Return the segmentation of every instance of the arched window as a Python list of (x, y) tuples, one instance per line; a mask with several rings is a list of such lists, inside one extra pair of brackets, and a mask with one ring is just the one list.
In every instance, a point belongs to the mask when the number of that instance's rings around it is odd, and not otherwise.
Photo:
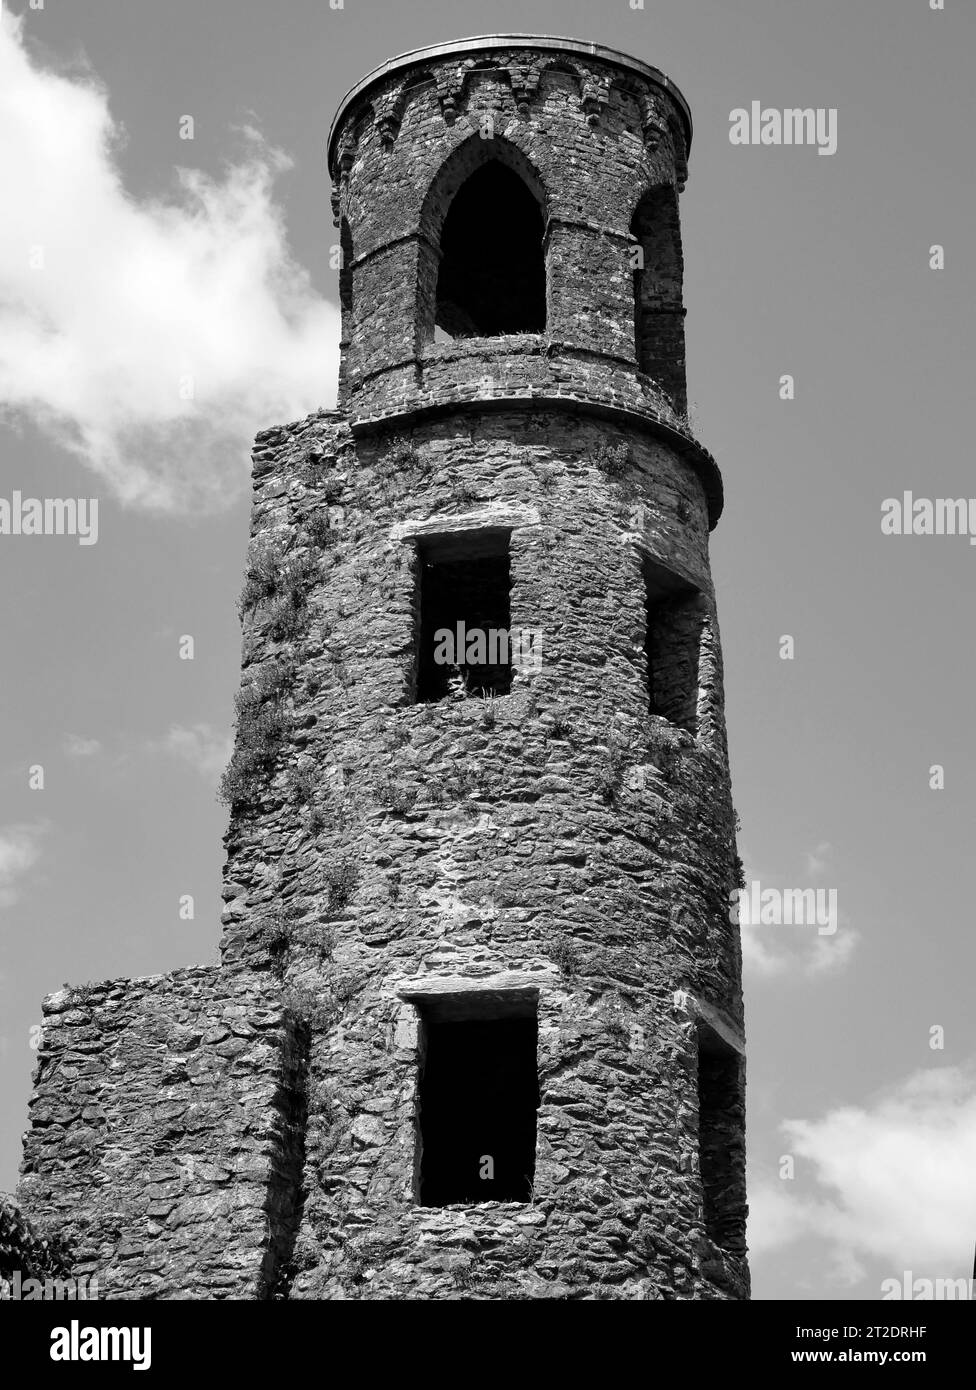
[(669, 397), (679, 413), (686, 409), (686, 393), (683, 296), (682, 291), (683, 263), (677, 197), (672, 185), (650, 189), (642, 198), (632, 219), (631, 232), (640, 252), (634, 273), (635, 317), (635, 352), (638, 368), (653, 379)]
[[(423, 221), (431, 263), (429, 272), (421, 268), (419, 308), (421, 341), (543, 332), (546, 324), (546, 271), (544, 250), (545, 220), (540, 194), (530, 183), (533, 172), (515, 150), (511, 161), (480, 154), (487, 143), (476, 138), (476, 144), (462, 149), (440, 174), (427, 199)], [(526, 178), (512, 163), (526, 164)]]
[(519, 175), (495, 159), (479, 167), (460, 188), (448, 210), (441, 238), (441, 258), (436, 291), (435, 326), (451, 337), (542, 332), (545, 326), (545, 267), (542, 243), (545, 228), (538, 203)]

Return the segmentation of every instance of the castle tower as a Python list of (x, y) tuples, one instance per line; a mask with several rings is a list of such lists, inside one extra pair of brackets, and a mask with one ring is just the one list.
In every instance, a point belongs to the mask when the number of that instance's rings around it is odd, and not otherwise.
[[(357, 84), (340, 105), (328, 144), (343, 311), (339, 408), (257, 436), (236, 749), (224, 786), (230, 804), (221, 967), (149, 991), (179, 1037), (159, 1047), (205, 1048), (222, 1118), (201, 1145), (179, 1100), (175, 1148), (224, 1157), (253, 1190), (248, 1204), (206, 1203), (210, 1167), (198, 1159), (181, 1212), (209, 1211), (225, 1264), (184, 1226), (176, 1253), (151, 1261), (136, 1198), (125, 1199), (130, 1267), (176, 1282), (181, 1260), (203, 1296), (382, 1299), (499, 1298), (739, 1299), (747, 1297), (741, 965), (729, 904), (738, 879), (718, 632), (707, 542), (723, 505), (720, 474), (687, 422), (679, 203), (691, 138), (689, 107), (670, 80), (640, 60), (576, 40), (516, 35), (441, 44), (392, 60)], [(57, 1177), (49, 1117), (29, 1141), (24, 1193), (44, 1215)], [(51, 1024), (120, 1003), (110, 993), (48, 1005)], [(170, 1130), (181, 1076), (161, 1054), (150, 1064), (168, 1085)], [(134, 1184), (136, 1146), (98, 1181)]]

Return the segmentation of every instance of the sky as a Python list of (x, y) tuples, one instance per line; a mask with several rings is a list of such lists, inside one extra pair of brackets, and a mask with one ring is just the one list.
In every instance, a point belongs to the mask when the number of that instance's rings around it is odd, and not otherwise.
[[(974, 355), (973, 5), (959, 0), (817, 0), (600, 0), (400, 3), (224, 0), (4, 0), (0, 51), (0, 496), (98, 499), (97, 543), (72, 535), (0, 536), (0, 1189), (15, 1187), (42, 997), (65, 983), (153, 973), (217, 959), (224, 812), (215, 788), (228, 754), (241, 651), (236, 607), (248, 531), (250, 441), (256, 430), (335, 402), (339, 303), (325, 149), (332, 113), (353, 81), (397, 52), (482, 32), (560, 33), (623, 49), (669, 73), (690, 101), (696, 129), (682, 205), (689, 393), (698, 434), (722, 467), (728, 500), (711, 546), (724, 649), (733, 787), (749, 884), (836, 894), (835, 928), (743, 923), (747, 1020), (751, 1266), (757, 1299), (880, 1299), (885, 1279), (968, 1277), (976, 1243), (976, 1047), (971, 1008), (976, 942), (968, 890), (976, 806), (971, 690), (976, 672), (970, 622), (976, 552), (965, 535), (883, 533), (885, 499), (967, 498), (974, 489), (969, 413)], [(837, 149), (731, 143), (730, 112), (761, 107), (836, 110)]]

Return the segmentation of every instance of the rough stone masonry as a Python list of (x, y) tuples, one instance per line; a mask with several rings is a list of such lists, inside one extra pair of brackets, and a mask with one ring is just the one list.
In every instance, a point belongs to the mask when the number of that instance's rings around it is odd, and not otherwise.
[[(727, 906), (739, 876), (723, 710), (722, 664), (707, 541), (723, 506), (720, 475), (686, 418), (679, 193), (685, 179), (692, 121), (681, 93), (655, 68), (597, 45), (550, 37), (497, 36), (428, 48), (385, 63), (344, 98), (328, 141), (343, 305), (339, 408), (260, 433), (254, 450), (252, 536), (241, 606), (243, 644), (235, 752), (222, 786), (229, 808), (220, 966), (65, 990), (48, 998), (18, 1198), (28, 1219), (67, 1244), (76, 1276), (97, 1274), (101, 1297), (295, 1299), (746, 1299), (743, 1052), (740, 948)], [(446, 669), (431, 653), (461, 623), (467, 633), (520, 634), (516, 655), (461, 648)]]

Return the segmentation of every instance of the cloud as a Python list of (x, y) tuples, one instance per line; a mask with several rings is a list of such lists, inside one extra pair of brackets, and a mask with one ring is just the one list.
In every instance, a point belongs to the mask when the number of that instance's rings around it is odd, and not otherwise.
[(176, 193), (169, 199), (135, 199), (125, 191), (114, 155), (124, 136), (110, 113), (107, 95), (93, 76), (69, 77), (37, 66), (23, 47), (22, 20), (5, 13), (0, 18), (0, 139), (5, 213), (0, 221), (0, 404), (8, 421), (29, 420), (83, 460), (124, 503), (145, 508), (189, 511), (223, 506), (246, 481), (251, 440), (257, 428), (302, 416), (328, 401), (338, 361), (338, 310), (314, 293), (306, 272), (291, 259), (281, 213), (274, 200), (274, 180), (291, 164), (248, 130), (242, 159), (216, 179), (193, 169), (178, 169)]
[(197, 723), (191, 726), (172, 725), (165, 739), (153, 745), (153, 749), (171, 755), (193, 767), (208, 780), (214, 780), (223, 772), (230, 758), (233, 746), (233, 737), (229, 732), (217, 731), (208, 723)]
[(8, 907), (18, 899), (20, 887), (19, 881), (35, 865), (40, 855), (39, 841), (44, 828), (40, 825), (12, 824), (0, 828), (0, 908)]
[(746, 976), (754, 981), (793, 978), (814, 979), (839, 974), (848, 966), (861, 938), (859, 932), (845, 925), (842, 919), (835, 935), (818, 935), (816, 926), (771, 925), (742, 921), (740, 926), (743, 966)]
[(795, 1194), (795, 1180), (780, 1180), (776, 1184), (750, 1175), (748, 1186), (748, 1239), (750, 1255), (754, 1259), (790, 1244), (816, 1228), (815, 1217), (818, 1205)]
[[(841, 973), (849, 965), (862, 935), (851, 926), (849, 916), (841, 910), (832, 918), (831, 902), (836, 907), (842, 895), (835, 885), (824, 885), (822, 881), (834, 851), (828, 841), (803, 854), (804, 868), (802, 878), (785, 884), (781, 875), (745, 871), (747, 898), (740, 906), (739, 919), (743, 966), (747, 981), (754, 983), (775, 979), (794, 979), (814, 980)], [(807, 893), (811, 890), (821, 893), (813, 913), (821, 912), (820, 918), (800, 924), (786, 920), (784, 893), (792, 890)], [(778, 893), (783, 908), (777, 921), (761, 922), (762, 896), (768, 889)]]
[(846, 968), (861, 939), (860, 933), (848, 927), (838, 928), (838, 934), (831, 936), (817, 936), (807, 943), (807, 948), (801, 958), (801, 968), (808, 977), (814, 977), (831, 974), (839, 974)]
[(833, 849), (829, 842), (821, 842), (812, 851), (807, 851), (804, 857), (805, 865), (805, 871), (808, 877), (818, 879), (822, 877), (827, 868)]
[(740, 933), (743, 968), (744, 972), (763, 979), (772, 979), (784, 973), (790, 965), (788, 958), (774, 950), (769, 934), (772, 929), (753, 922), (740, 921)]
[[(862, 1106), (839, 1107), (817, 1120), (785, 1120), (781, 1126), (786, 1148), (796, 1159), (797, 1180), (774, 1184), (753, 1183), (750, 1193), (749, 1243), (754, 1254), (766, 1254), (808, 1236), (827, 1242), (837, 1275), (849, 1283), (864, 1275), (863, 1259), (883, 1260), (894, 1278), (911, 1268), (918, 1277), (951, 1278), (968, 1275), (976, 1220), (976, 1066), (931, 1068), (916, 1072)], [(807, 1197), (796, 1187), (805, 1167), (811, 1170), (816, 1192)]]
[(83, 758), (95, 756), (102, 751), (102, 744), (96, 739), (72, 734), (67, 734), (64, 740), (64, 751), (68, 757)]

